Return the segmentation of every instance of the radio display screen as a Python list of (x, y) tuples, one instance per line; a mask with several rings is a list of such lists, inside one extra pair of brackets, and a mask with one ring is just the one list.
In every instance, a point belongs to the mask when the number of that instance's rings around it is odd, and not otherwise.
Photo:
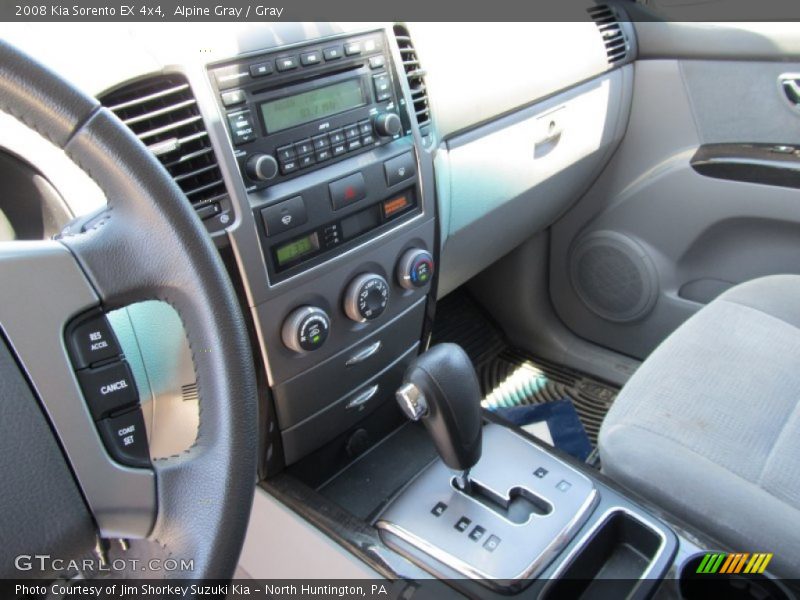
[(298, 259), (301, 257), (314, 252), (319, 249), (319, 243), (317, 233), (312, 234), (298, 238), (280, 246), (275, 249), (275, 255), (279, 268)]
[(366, 104), (360, 80), (356, 79), (349, 80), (261, 104), (260, 108), (268, 134), (273, 133), (362, 106)]

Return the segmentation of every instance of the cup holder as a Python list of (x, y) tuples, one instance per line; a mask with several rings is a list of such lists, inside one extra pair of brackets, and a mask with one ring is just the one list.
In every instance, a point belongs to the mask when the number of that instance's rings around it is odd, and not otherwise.
[(679, 587), (682, 600), (703, 600), (714, 597), (724, 598), (728, 600), (789, 600), (793, 598), (782, 584), (767, 574), (710, 574), (696, 572), (706, 553), (691, 556), (682, 566), (679, 575)]

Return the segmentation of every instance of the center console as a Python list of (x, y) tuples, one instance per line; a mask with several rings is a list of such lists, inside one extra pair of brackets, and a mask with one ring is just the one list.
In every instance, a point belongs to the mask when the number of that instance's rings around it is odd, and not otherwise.
[(419, 352), (429, 308), (436, 261), (432, 166), (430, 154), (421, 147), (416, 121), (405, 108), (410, 105), (404, 67), (388, 30), (380, 29), (287, 44), (209, 65), (207, 72), (233, 163), (229, 166), (241, 192), (242, 223), (232, 229), (232, 240), (249, 299), (272, 398), (276, 431), (269, 432), (270, 469), (293, 464), (325, 445), (338, 442), (338, 451), (354, 455), (383, 433), (371, 430), (369, 415), (390, 400), (407, 364)]
[[(500, 422), (486, 424), (474, 371), (461, 350), (438, 346), (425, 353), (433, 309), (438, 253), (431, 144), (423, 144), (406, 75), (408, 65), (388, 28), (297, 38), (208, 65), (206, 72), (218, 121), (209, 133), (227, 150), (220, 161), (238, 207), (236, 223), (228, 229), (266, 375), (263, 488), (387, 578), (420, 580), (435, 575), (469, 596), (506, 595), (532, 590), (543, 597), (584, 594), (595, 580), (619, 579), (623, 596), (646, 595), (671, 564), (678, 542), (672, 530), (589, 471)], [(425, 424), (429, 440), (414, 423), (402, 426), (402, 413)]]

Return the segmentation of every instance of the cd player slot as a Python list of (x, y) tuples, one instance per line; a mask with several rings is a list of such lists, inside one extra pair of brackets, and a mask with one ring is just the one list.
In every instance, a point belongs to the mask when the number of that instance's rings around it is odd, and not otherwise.
[(344, 65), (336, 69), (331, 69), (311, 74), (305, 74), (299, 77), (294, 78), (290, 80), (276, 81), (273, 85), (263, 86), (251, 92), (255, 96), (277, 89), (285, 88), (299, 84), (311, 82), (321, 79), (325, 79), (333, 76), (358, 70), (364, 67), (365, 63), (361, 62), (349, 65)]

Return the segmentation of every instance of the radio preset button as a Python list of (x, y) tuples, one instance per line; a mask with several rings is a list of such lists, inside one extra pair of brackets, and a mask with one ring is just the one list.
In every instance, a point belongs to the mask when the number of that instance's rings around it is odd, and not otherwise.
[(350, 140), (351, 139), (358, 138), (360, 134), (359, 132), (359, 128), (357, 124), (351, 124), (344, 127), (344, 132), (346, 139)]
[(243, 103), (245, 100), (245, 95), (243, 90), (233, 90), (231, 91), (222, 93), (221, 97), (223, 105), (227, 107)]
[(282, 72), (294, 69), (298, 67), (298, 60), (296, 56), (289, 56), (285, 57), (280, 57), (276, 59), (276, 63), (278, 71)]
[(317, 51), (313, 51), (309, 52), (301, 53), (301, 64), (305, 66), (313, 65), (317, 64), (321, 62), (321, 54)]
[(341, 45), (337, 46), (333, 46), (323, 49), (323, 55), (325, 60), (328, 61), (336, 60), (342, 58), (343, 54)]
[(331, 198), (333, 210), (337, 210), (359, 201), (366, 197), (366, 187), (364, 178), (362, 172), (357, 172), (329, 184), (329, 190)]
[(345, 46), (345, 55), (349, 56), (361, 54), (362, 51), (361, 42), (355, 41), (357, 42), (348, 42)]
[(329, 133), (329, 138), (332, 145), (340, 144), (345, 141), (344, 133), (342, 129), (338, 129)]
[(297, 157), (293, 146), (291, 145), (281, 147), (277, 148), (276, 152), (278, 159), (282, 162), (287, 162), (292, 160)]
[(368, 120), (363, 120), (358, 123), (359, 131), (361, 135), (372, 134), (372, 123)]
[(258, 77), (262, 77), (273, 73), (274, 71), (272, 62), (264, 62), (262, 63), (258, 63), (251, 65), (249, 69), (251, 77), (257, 78)]
[(314, 148), (311, 139), (305, 139), (295, 143), (294, 145), (297, 155), (300, 156), (313, 152)]
[(293, 172), (299, 169), (298, 163), (296, 159), (284, 162), (280, 164), (281, 173), (285, 175)]
[(244, 110), (239, 112), (228, 114), (227, 116), (234, 145), (238, 145), (252, 141), (255, 137), (255, 132), (251, 117), (250, 110)]
[(309, 167), (315, 164), (315, 156), (312, 154), (301, 156), (298, 160), (300, 167), (304, 169)]
[(297, 196), (272, 206), (267, 207), (261, 210), (261, 214), (265, 230), (268, 236), (272, 236), (282, 233), (307, 222), (307, 213), (302, 196)]
[(320, 135), (312, 138), (313, 146), (315, 150), (320, 150), (328, 148), (330, 145), (327, 135)]

